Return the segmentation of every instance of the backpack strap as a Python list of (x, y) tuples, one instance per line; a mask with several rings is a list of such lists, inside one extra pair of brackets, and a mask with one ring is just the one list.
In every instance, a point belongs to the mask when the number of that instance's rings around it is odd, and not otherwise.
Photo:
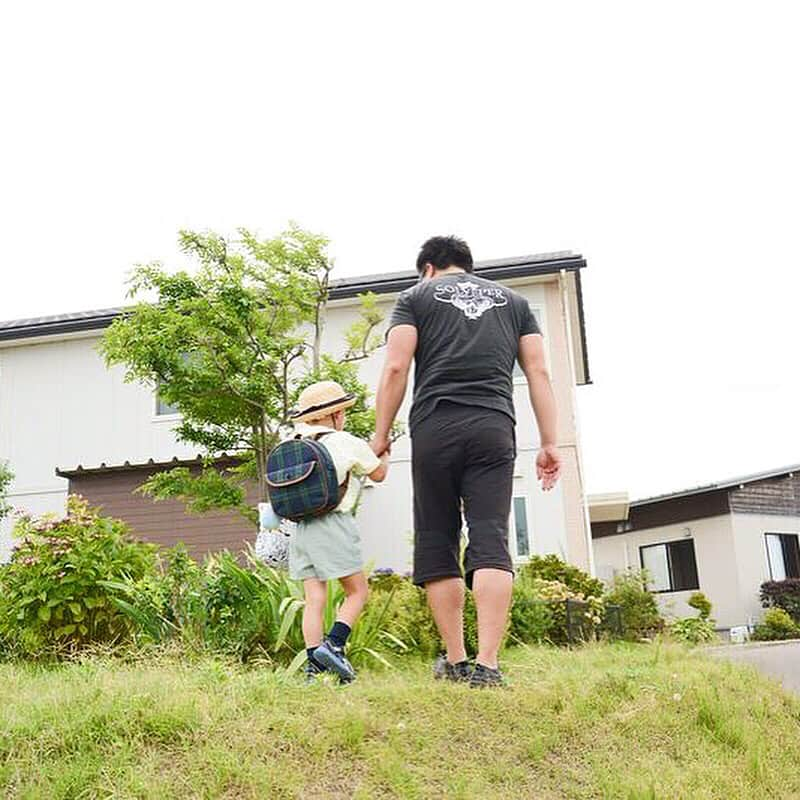
[[(343, 500), (346, 493), (349, 487), (350, 475), (349, 470), (344, 481), (339, 487), (339, 503)], [(322, 432), (315, 434), (311, 437), (314, 441), (319, 441), (323, 437), (335, 432), (336, 431), (322, 431)]]

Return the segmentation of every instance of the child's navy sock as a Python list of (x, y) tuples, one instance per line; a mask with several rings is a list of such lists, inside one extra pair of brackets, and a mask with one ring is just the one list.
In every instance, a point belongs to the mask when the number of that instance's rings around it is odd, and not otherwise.
[(342, 648), (344, 647), (351, 632), (351, 628), (345, 623), (337, 620), (332, 627), (328, 635), (328, 639), (337, 647)]

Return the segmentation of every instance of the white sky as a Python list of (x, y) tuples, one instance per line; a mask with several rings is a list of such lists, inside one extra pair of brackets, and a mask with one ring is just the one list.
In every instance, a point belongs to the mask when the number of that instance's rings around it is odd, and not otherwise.
[(274, 235), (291, 219), (332, 238), (340, 276), (408, 268), (427, 235), (453, 232), (468, 239), (477, 260), (571, 248), (589, 259), (584, 281), (592, 385), (578, 390), (589, 491), (628, 490), (636, 497), (800, 461), (797, 307), (800, 282), (795, 242), (800, 184), (797, 17), (790, 2), (396, 3), (294, 3), (272, 10), (267, 3), (14, 3), (0, 10), (0, 320), (122, 304), (125, 274), (132, 264), (157, 259), (176, 264), (176, 231), (183, 226), (231, 233), (241, 224)]

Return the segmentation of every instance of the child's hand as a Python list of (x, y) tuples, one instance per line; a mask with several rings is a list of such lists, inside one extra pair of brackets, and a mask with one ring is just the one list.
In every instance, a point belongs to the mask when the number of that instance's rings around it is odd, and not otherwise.
[(387, 436), (380, 437), (375, 435), (370, 443), (371, 448), (380, 459), (386, 454), (390, 454), (391, 450), (391, 441)]
[(378, 483), (384, 481), (389, 469), (389, 452), (384, 452), (379, 458), (380, 465), (371, 473), (368, 476), (372, 481)]

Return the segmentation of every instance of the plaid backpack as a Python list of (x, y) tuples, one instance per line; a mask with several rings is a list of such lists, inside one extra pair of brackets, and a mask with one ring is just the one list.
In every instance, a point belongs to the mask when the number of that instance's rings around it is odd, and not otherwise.
[(300, 521), (329, 513), (337, 507), (346, 493), (349, 483), (349, 474), (342, 485), (338, 484), (337, 471), (329, 451), (319, 440), (329, 432), (322, 432), (310, 438), (296, 437), (278, 444), (270, 453), (267, 459), (266, 478), (269, 490), (270, 501), (276, 514), (289, 520)]

